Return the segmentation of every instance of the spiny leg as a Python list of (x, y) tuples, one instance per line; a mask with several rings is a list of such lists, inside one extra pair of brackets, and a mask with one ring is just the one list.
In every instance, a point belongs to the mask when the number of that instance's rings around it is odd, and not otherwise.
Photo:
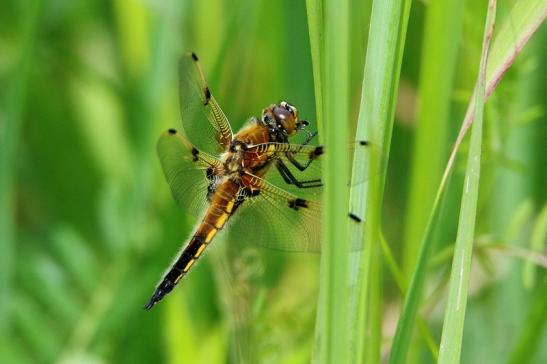
[(309, 132), (306, 128), (306, 131), (308, 131), (308, 135), (305, 140), (302, 144), (303, 145), (307, 145), (310, 141), (314, 139), (317, 134), (317, 132)]
[(322, 146), (318, 146), (309, 156), (309, 158), (306, 163), (303, 164), (298, 161), (294, 156), (292, 152), (286, 152), (285, 154), (287, 158), (291, 163), (293, 165), (300, 171), (302, 171), (306, 170), (313, 161), (318, 157), (323, 154), (323, 148)]
[(292, 184), (299, 188), (312, 188), (321, 187), (322, 183), (320, 179), (301, 181), (297, 179), (283, 162), (282, 160), (277, 160), (276, 167), (284, 180), (288, 184)]
[[(306, 163), (302, 164), (295, 158), (293, 152), (286, 152), (285, 154), (287, 158), (299, 171), (303, 171), (318, 157), (323, 154), (323, 146), (318, 146), (310, 153), (309, 158)], [(317, 134), (317, 132), (312, 132), (314, 133), (310, 133), (301, 145), (304, 146), (308, 144)], [(300, 150), (295, 151), (299, 152)]]

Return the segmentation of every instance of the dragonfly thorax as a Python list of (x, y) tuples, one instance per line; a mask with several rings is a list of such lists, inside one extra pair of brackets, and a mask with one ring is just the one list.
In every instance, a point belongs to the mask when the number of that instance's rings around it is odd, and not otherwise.
[(228, 151), (221, 154), (220, 159), (222, 163), (224, 171), (223, 172), (224, 175), (232, 179), (238, 179), (242, 172), (247, 170), (245, 163), (245, 152), (248, 148), (246, 143), (236, 140), (234, 140)]

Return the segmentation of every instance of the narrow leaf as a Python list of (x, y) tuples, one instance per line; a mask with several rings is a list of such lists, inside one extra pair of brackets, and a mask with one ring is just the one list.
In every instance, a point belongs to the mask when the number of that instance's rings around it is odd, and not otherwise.
[(449, 293), (440, 345), (439, 363), (459, 363), (460, 358), (470, 273), (477, 209), (481, 161), (482, 135), (484, 100), (486, 81), (486, 69), (490, 43), (494, 29), (496, 9), (496, 0), (489, 0), (478, 79), (475, 95), (475, 121), (473, 126), (465, 180), (456, 242), (451, 275)]

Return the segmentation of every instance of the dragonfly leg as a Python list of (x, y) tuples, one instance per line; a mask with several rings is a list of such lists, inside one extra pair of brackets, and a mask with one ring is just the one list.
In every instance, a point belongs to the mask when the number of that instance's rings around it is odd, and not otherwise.
[[(313, 160), (314, 160), (323, 153), (323, 146), (318, 146), (313, 152), (310, 156), (308, 160), (305, 164), (301, 164), (294, 156), (292, 152), (286, 152), (285, 154), (288, 159), (298, 170), (303, 171), (310, 165)], [(304, 146), (308, 144), (317, 134), (317, 132), (310, 132), (305, 129), (304, 130), (309, 134), (301, 145)]]
[(287, 158), (299, 171), (303, 171), (307, 168), (308, 168), (311, 163), (318, 157), (323, 154), (323, 147), (321, 146), (317, 146), (309, 156), (309, 158), (306, 163), (300, 163), (294, 156), (292, 152), (286, 152), (285, 154)]
[(322, 183), (320, 179), (301, 181), (296, 178), (288, 168), (281, 160), (277, 160), (276, 167), (284, 180), (288, 184), (292, 184), (299, 188), (310, 188), (321, 187)]
[(305, 140), (302, 144), (303, 145), (307, 145), (317, 134), (317, 132), (311, 132), (306, 129), (304, 129), (308, 134), (308, 135)]

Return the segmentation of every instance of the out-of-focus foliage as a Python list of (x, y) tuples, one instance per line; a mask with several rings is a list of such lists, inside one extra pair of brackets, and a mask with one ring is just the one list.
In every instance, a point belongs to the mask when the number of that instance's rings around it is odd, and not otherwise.
[[(226, 242), (220, 237), (175, 291), (148, 313), (142, 309), (159, 278), (195, 224), (190, 215), (175, 206), (156, 157), (155, 142), (165, 128), (180, 126), (177, 99), (177, 59), (184, 50), (197, 52), (213, 92), (236, 128), (267, 105), (285, 98), (297, 106), (305, 119), (315, 119), (314, 87), (305, 1), (209, 0), (198, 1), (150, 0), (80, 1), (4, 0), (0, 14), (0, 361), (8, 363), (148, 363), (152, 362), (219, 363), (228, 362), (309, 363), (313, 350), (319, 277), (319, 255), (272, 252), (247, 242)], [(531, 40), (489, 100), (485, 108), (483, 158), (474, 258), (463, 341), (462, 363), (488, 362), (541, 363), (547, 361), (547, 295), (545, 269), (538, 265), (545, 258), (546, 204), (547, 78), (547, 33), (544, 26)], [(427, 34), (425, 23), (431, 2), (413, 2), (408, 28), (389, 163), (382, 230), (401, 267), (411, 272), (421, 221), (408, 213), (427, 217), (430, 203), (416, 204), (420, 178), (410, 171), (429, 171), (427, 160), (415, 157), (419, 115), (427, 114), (428, 105), (417, 101), (423, 89), (434, 103), (433, 83), (442, 82), (443, 143), (435, 143), (435, 173), (446, 159), (472, 92), (478, 67), (486, 1), (467, 1), (461, 12), (461, 22), (446, 35), (458, 45), (447, 55), (421, 47), (443, 41)], [(455, 231), (466, 150), (465, 145), (444, 205), (438, 233), (438, 254), (434, 256), (422, 313), (438, 345)], [(357, 118), (371, 2), (353, 1), (350, 45), (351, 119), (352, 127)], [(402, 298), (389, 270), (383, 280), (383, 316), (386, 354), (389, 348)], [(434, 362), (430, 353), (417, 336), (410, 362)], [(429, 72), (424, 56), (447, 61), (446, 81), (438, 69)], [(497, 24), (501, 24), (514, 2), (499, 3)], [(443, 23), (442, 19), (428, 19), (427, 24)]]

